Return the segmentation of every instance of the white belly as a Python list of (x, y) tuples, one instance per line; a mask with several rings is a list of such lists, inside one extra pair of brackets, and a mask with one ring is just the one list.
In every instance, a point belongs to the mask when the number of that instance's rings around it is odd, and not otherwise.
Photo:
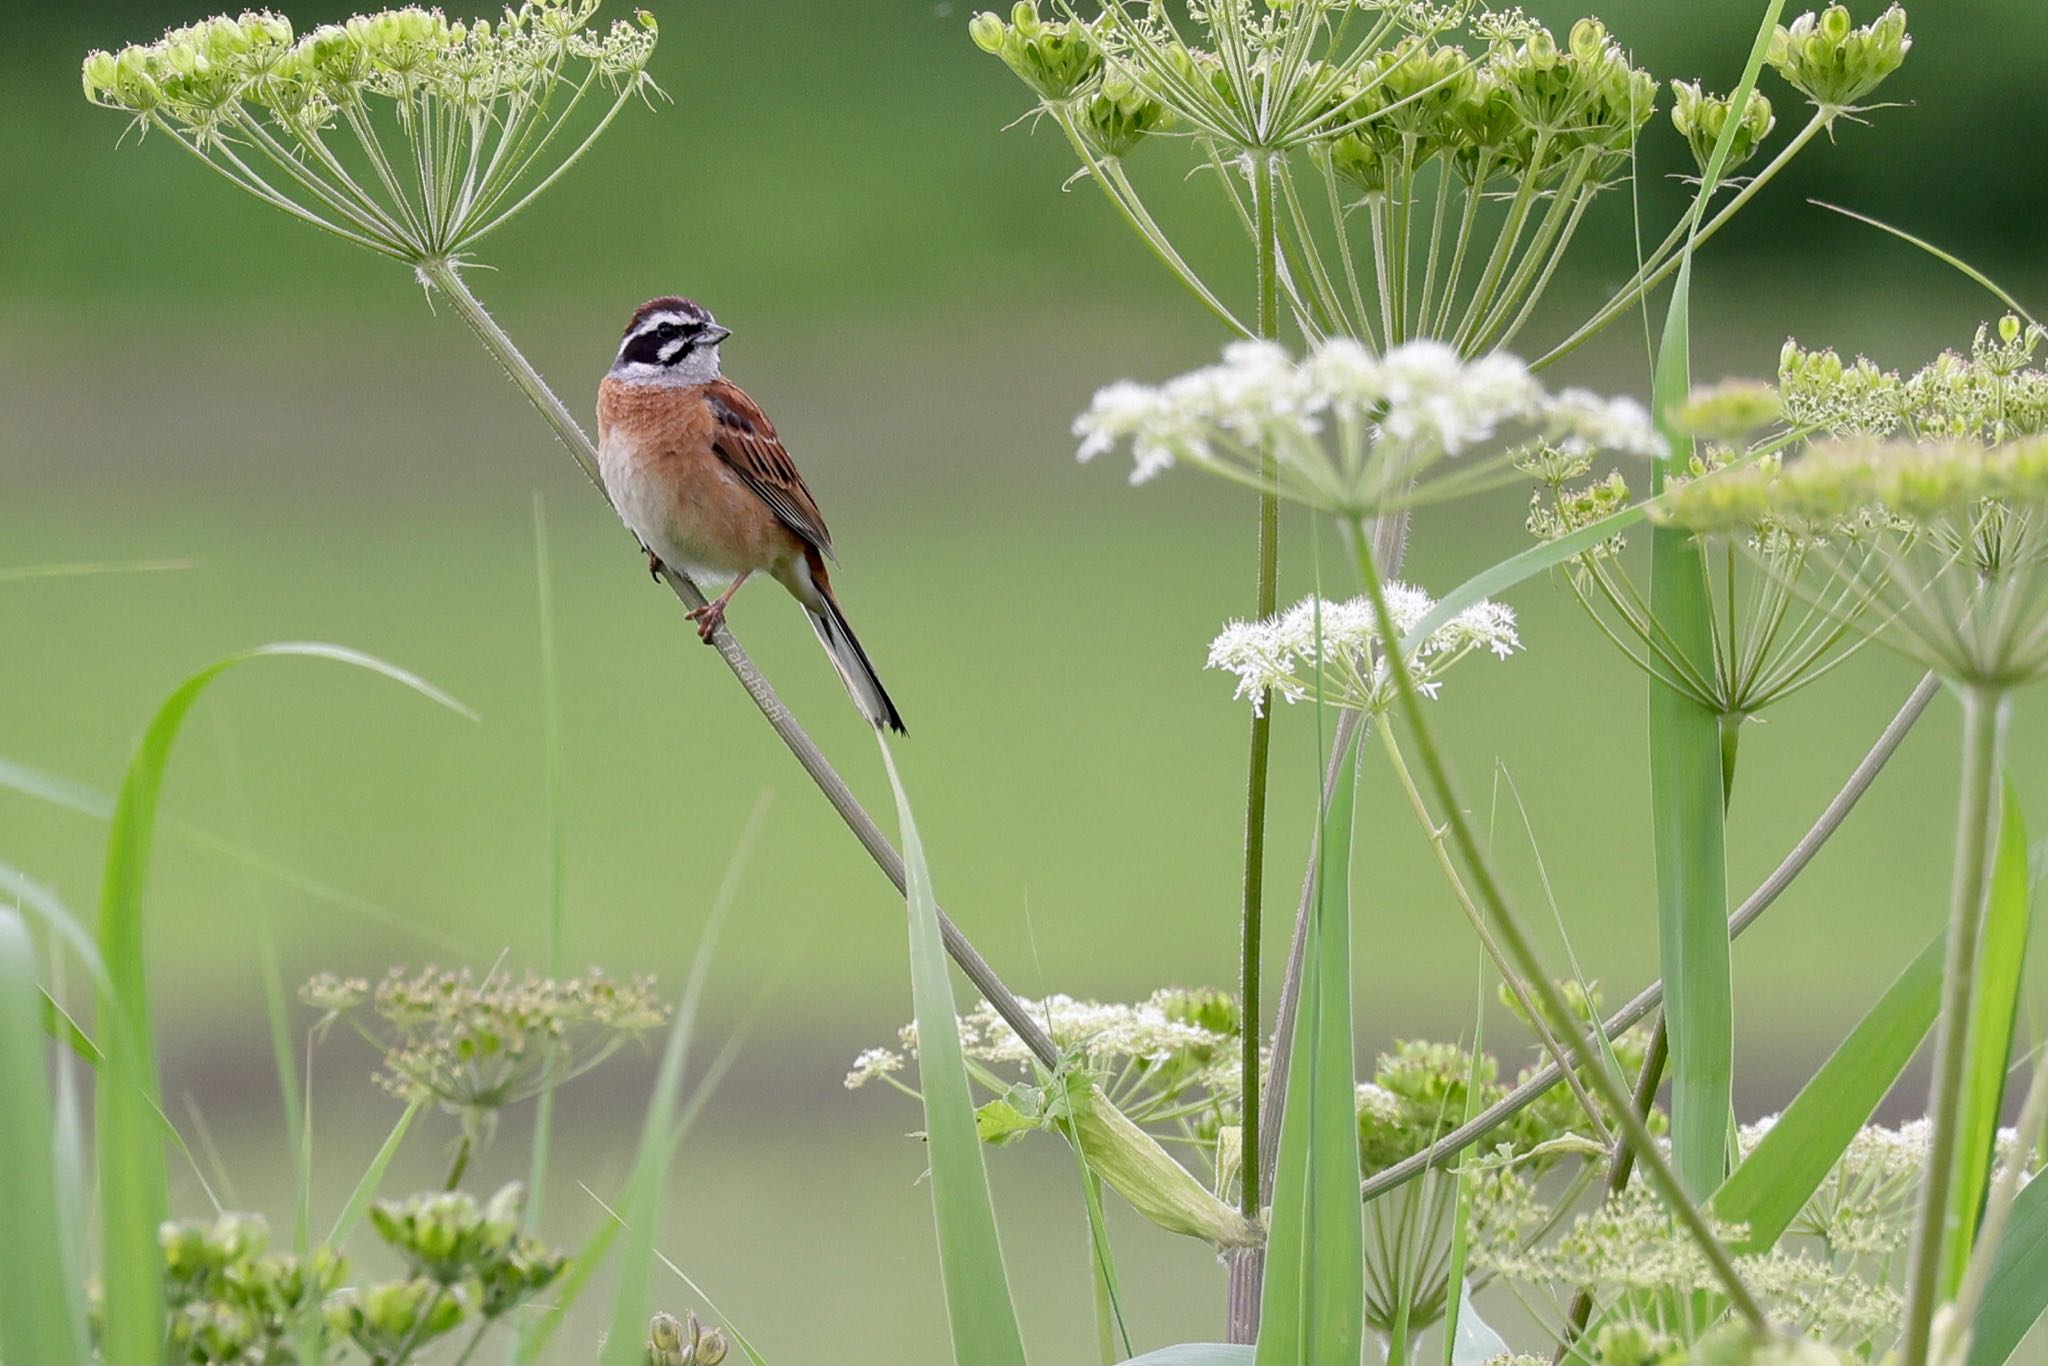
[[(699, 580), (721, 585), (749, 567), (737, 560), (719, 538), (704, 536), (693, 512), (696, 503), (657, 462), (639, 459), (627, 440), (610, 431), (599, 447), (600, 470), (606, 491), (622, 520), (645, 547), (669, 565)], [(721, 468), (715, 476), (737, 484), (736, 477)]]

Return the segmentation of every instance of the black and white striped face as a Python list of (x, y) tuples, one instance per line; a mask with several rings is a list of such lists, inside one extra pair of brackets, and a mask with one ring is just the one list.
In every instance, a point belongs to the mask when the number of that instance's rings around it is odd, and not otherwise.
[(721, 376), (719, 346), (731, 331), (717, 323), (709, 311), (691, 300), (668, 296), (642, 305), (629, 324), (609, 376), (625, 382), (675, 386), (705, 384)]

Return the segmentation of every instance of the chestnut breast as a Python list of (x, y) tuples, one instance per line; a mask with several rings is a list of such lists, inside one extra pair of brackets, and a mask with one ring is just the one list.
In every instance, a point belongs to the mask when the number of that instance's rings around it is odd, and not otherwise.
[(666, 386), (624, 383), (608, 378), (600, 385), (598, 410), (600, 470), (608, 493), (626, 525), (663, 561), (696, 576), (726, 579), (744, 572), (774, 570), (801, 556), (805, 545), (715, 451), (712, 441), (716, 418), (704, 386)]

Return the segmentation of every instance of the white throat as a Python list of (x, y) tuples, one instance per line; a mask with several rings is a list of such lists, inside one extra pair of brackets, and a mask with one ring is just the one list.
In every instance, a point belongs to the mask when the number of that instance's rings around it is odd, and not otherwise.
[(688, 387), (706, 384), (720, 378), (722, 374), (719, 346), (715, 344), (696, 348), (673, 363), (665, 365), (641, 361), (616, 361), (608, 376), (623, 383), (661, 387)]

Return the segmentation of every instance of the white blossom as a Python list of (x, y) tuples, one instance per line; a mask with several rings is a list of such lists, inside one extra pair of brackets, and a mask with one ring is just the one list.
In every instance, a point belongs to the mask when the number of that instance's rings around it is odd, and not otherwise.
[[(1366, 597), (1335, 601), (1310, 596), (1277, 616), (1259, 620), (1229, 622), (1211, 644), (1206, 667), (1237, 674), (1236, 697), (1258, 707), (1269, 690), (1291, 704), (1316, 698), (1343, 708), (1378, 712), (1392, 701), (1391, 682), (1377, 648), (1383, 637), (1373, 604)], [(1434, 697), (1450, 664), (1480, 650), (1504, 659), (1521, 647), (1512, 610), (1483, 600), (1463, 610), (1433, 632), (1410, 655), (1408, 662), (1417, 690)], [(1405, 583), (1386, 584), (1387, 607), (1397, 636), (1406, 636), (1437, 606), (1426, 592)]]
[(1227, 346), (1221, 361), (1151, 387), (1127, 379), (1104, 387), (1073, 425), (1081, 461), (1127, 444), (1133, 457), (1132, 482), (1145, 482), (1174, 465), (1187, 464), (1332, 512), (1358, 516), (1419, 499), (1413, 483), (1441, 459), (1468, 457), (1459, 473), (1458, 491), (1471, 492), (1504, 475), (1514, 453), (1502, 436), (1511, 427), (1553, 436), (1575, 450), (1610, 449), (1637, 454), (1655, 449), (1655, 435), (1640, 404), (1572, 389), (1550, 398), (1521, 361), (1502, 352), (1467, 361), (1442, 342), (1420, 339), (1377, 355), (1355, 339), (1336, 336), (1317, 345), (1299, 364), (1277, 343), (1245, 340)]

